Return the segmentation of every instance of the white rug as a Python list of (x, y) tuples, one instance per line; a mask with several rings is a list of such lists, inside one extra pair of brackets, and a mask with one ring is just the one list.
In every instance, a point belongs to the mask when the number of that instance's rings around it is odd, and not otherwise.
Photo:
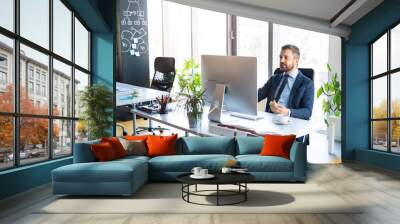
[[(131, 197), (73, 197), (69, 196), (59, 197), (53, 201), (39, 209), (36, 213), (50, 213), (95, 214), (99, 213), (103, 214), (148, 213), (360, 213), (360, 209), (357, 204), (346, 202), (341, 198), (321, 187), (315, 184), (264, 184), (249, 184), (248, 200), (240, 204), (225, 206), (208, 206), (191, 204), (182, 200), (181, 195), (181, 185), (177, 183), (152, 183), (144, 185), (141, 190)], [(194, 196), (191, 200), (202, 203), (215, 203), (214, 197), (198, 197)], [(203, 186), (199, 186), (199, 190), (210, 189), (215, 188), (215, 186)], [(225, 198), (222, 202), (228, 202), (238, 198)]]

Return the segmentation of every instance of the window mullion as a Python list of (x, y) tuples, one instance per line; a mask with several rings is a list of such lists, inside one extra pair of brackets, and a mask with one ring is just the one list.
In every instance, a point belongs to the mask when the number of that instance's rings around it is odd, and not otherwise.
[(268, 60), (268, 78), (270, 78), (273, 74), (273, 45), (274, 37), (273, 33), (274, 31), (273, 26), (274, 28), (274, 23), (270, 22), (268, 22)]
[[(71, 36), (72, 34), (71, 43), (72, 48), (71, 51), (71, 57), (73, 64), (73, 66), (71, 66), (71, 89), (72, 93), (71, 98), (71, 117), (75, 118), (75, 66), (75, 18), (75, 13), (76, 12), (72, 11), (71, 21), (72, 25), (72, 29)], [(75, 133), (75, 128), (76, 122), (74, 119), (71, 123), (72, 127), (71, 138), (71, 146), (72, 156), (74, 153)]]
[[(387, 76), (387, 99), (387, 117), (389, 118), (393, 117), (391, 115), (391, 76), (390, 72)], [(391, 70), (390, 69), (390, 45), (390, 29), (387, 33), (387, 71)], [(387, 132), (388, 148), (388, 152), (391, 152), (391, 125), (392, 121), (390, 119), (387, 123)]]
[[(14, 69), (13, 67), (14, 72), (14, 110), (15, 114), (19, 114), (20, 110), (19, 99), (20, 101), (20, 42), (18, 38), (14, 38)], [(14, 115), (14, 132), (13, 136), (14, 140), (14, 166), (19, 166), (20, 162), (20, 157), (19, 153), (20, 145), (20, 118)], [(15, 0), (14, 4), (14, 13), (15, 31), (17, 35), (19, 35), (20, 27), (20, 21), (19, 17), (20, 7), (20, 0)]]
[[(48, 145), (49, 159), (53, 159), (53, 118), (52, 120), (53, 112), (53, 63), (53, 59), (52, 55), (49, 55), (49, 62), (48, 81), (49, 85), (48, 86), (48, 95), (47, 93), (49, 100), (49, 110), (48, 110), (50, 118), (48, 121)], [(49, 48), (50, 52), (53, 52), (53, 0), (49, 0)]]

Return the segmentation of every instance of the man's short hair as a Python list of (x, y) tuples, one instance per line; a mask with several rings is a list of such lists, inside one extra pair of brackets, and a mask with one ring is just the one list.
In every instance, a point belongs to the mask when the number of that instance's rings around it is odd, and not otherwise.
[(281, 50), (285, 50), (288, 49), (292, 51), (292, 53), (296, 55), (298, 59), (299, 57), (300, 59), (300, 51), (298, 47), (294, 45), (288, 44), (283, 46), (282, 45)]

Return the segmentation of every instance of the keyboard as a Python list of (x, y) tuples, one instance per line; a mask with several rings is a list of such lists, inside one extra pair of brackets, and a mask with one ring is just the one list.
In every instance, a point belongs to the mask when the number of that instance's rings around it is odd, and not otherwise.
[(262, 119), (265, 117), (258, 115), (251, 115), (235, 112), (231, 112), (230, 115), (236, 117), (242, 118), (250, 120), (257, 120)]

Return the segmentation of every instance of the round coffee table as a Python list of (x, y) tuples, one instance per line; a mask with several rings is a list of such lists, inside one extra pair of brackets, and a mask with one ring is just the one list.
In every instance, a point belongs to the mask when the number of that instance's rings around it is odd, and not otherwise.
[[(247, 201), (247, 193), (249, 190), (246, 184), (255, 180), (255, 178), (253, 175), (246, 173), (231, 173), (225, 174), (219, 173), (213, 174), (215, 177), (211, 179), (194, 179), (190, 177), (191, 173), (187, 174), (178, 175), (177, 180), (182, 183), (182, 199), (189, 203), (203, 205), (217, 205), (217, 206), (238, 204)], [(194, 202), (190, 200), (190, 196), (216, 197), (216, 204), (206, 204)], [(221, 197), (231, 197), (234, 196), (240, 196), (239, 200), (229, 203), (221, 203)], [(198, 190), (197, 185), (215, 185), (217, 189), (213, 190)], [(234, 185), (238, 186), (237, 190), (228, 190), (220, 189), (220, 185)], [(194, 186), (192, 185), (196, 186), (194, 191), (190, 191), (190, 186)], [(210, 192), (214, 192), (216, 194), (205, 194)]]

